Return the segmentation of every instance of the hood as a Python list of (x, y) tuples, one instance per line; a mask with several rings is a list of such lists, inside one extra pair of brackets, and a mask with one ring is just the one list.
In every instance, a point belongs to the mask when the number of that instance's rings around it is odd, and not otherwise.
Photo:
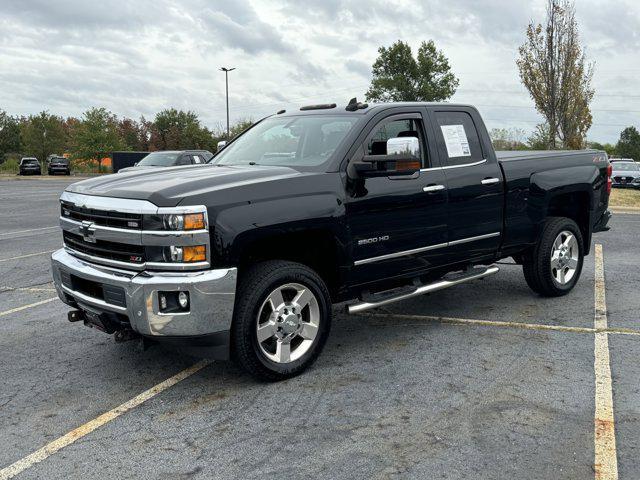
[(90, 195), (131, 199), (147, 200), (160, 207), (173, 207), (189, 197), (251, 184), (298, 176), (303, 174), (289, 167), (264, 166), (234, 166), (194, 165), (162, 168), (146, 168), (88, 179), (68, 186), (67, 191)]

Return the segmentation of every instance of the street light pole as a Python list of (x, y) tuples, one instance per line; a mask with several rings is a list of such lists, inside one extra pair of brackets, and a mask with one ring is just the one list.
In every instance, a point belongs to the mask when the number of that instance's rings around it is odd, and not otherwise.
[(226, 138), (228, 142), (229, 140), (230, 133), (229, 120), (229, 100), (228, 77), (228, 73), (236, 69), (234, 68), (236, 67), (231, 68), (223, 67), (220, 68), (221, 71), (225, 72), (226, 90), (226, 110), (227, 130), (227, 134)]

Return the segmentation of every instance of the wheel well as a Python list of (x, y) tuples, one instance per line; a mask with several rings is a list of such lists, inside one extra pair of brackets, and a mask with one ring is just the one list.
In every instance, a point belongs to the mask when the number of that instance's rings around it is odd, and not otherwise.
[(590, 245), (589, 226), (589, 208), (590, 200), (587, 192), (570, 192), (572, 193), (561, 194), (552, 198), (548, 208), (547, 215), (549, 216), (566, 217), (574, 220), (580, 229), (583, 237), (584, 247), (587, 251)]
[(324, 280), (333, 300), (337, 297), (340, 284), (340, 258), (337, 240), (331, 232), (322, 230), (305, 230), (307, 231), (271, 236), (254, 241), (243, 248), (239, 261), (240, 275), (249, 266), (262, 261), (278, 259), (297, 262), (305, 265), (314, 270)]

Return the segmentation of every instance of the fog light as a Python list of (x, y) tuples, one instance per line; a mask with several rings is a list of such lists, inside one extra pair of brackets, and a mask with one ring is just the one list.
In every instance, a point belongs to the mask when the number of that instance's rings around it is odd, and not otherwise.
[(188, 308), (189, 304), (189, 296), (187, 292), (185, 292), (181, 291), (178, 295), (178, 302), (181, 308), (186, 309)]
[(160, 309), (162, 310), (166, 310), (167, 308), (167, 299), (165, 294), (161, 293), (159, 296)]
[(159, 308), (159, 312), (166, 314), (187, 312), (189, 311), (190, 303), (189, 292), (181, 291), (159, 291), (158, 294)]

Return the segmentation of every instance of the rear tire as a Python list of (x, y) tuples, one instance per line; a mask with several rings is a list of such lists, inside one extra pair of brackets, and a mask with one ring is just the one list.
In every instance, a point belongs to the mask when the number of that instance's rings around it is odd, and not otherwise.
[(327, 287), (318, 274), (305, 265), (287, 261), (274, 260), (259, 263), (251, 267), (240, 278), (234, 313), (231, 336), (232, 355), (242, 368), (257, 379), (265, 381), (278, 381), (298, 375), (311, 365), (319, 355), (329, 334), (331, 323), (331, 300)]
[(530, 253), (525, 256), (523, 263), (523, 272), (527, 283), (533, 291), (543, 296), (552, 297), (563, 296), (570, 292), (578, 281), (582, 270), (584, 258), (584, 247), (582, 234), (578, 226), (573, 220), (563, 217), (551, 217), (546, 220), (540, 240)]

